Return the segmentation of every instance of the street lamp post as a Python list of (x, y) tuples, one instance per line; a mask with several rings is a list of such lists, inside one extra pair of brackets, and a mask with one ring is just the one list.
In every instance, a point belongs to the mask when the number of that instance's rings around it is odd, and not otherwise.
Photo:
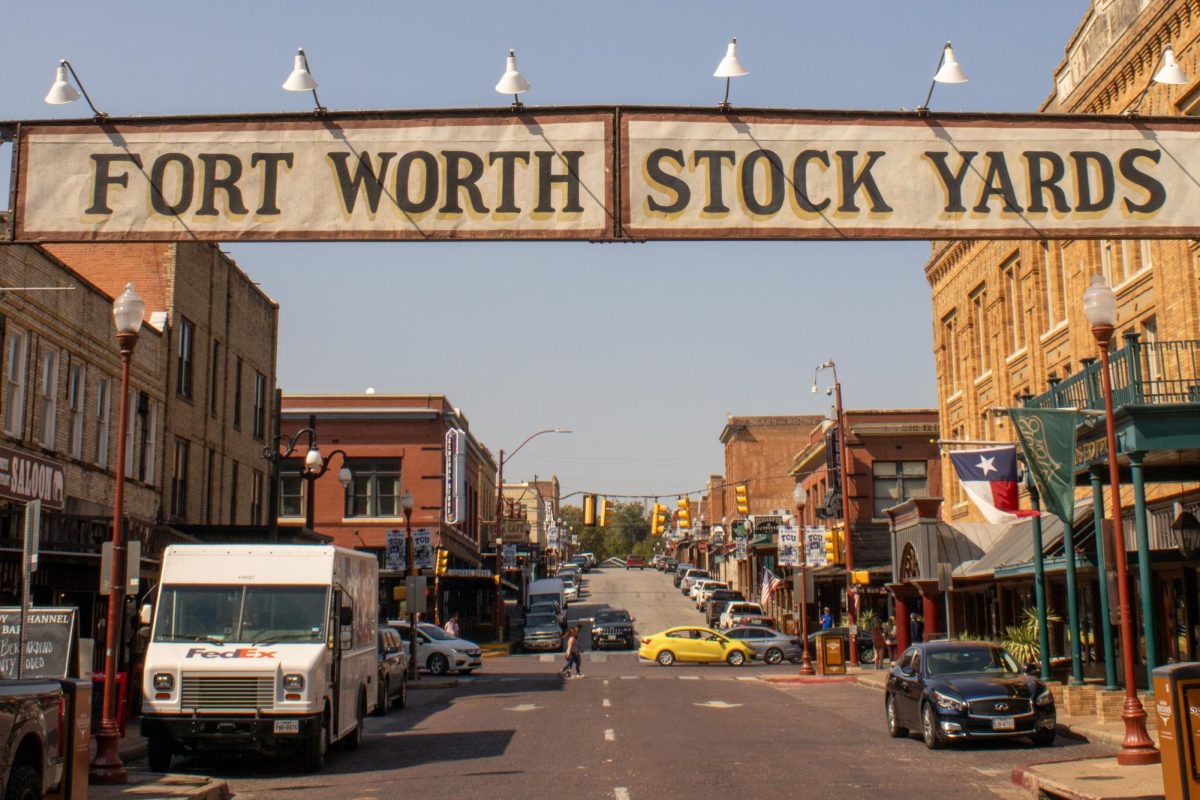
[(128, 283), (124, 292), (114, 301), (113, 314), (121, 363), (121, 376), (113, 509), (112, 556), (105, 642), (105, 666), (100, 723), (96, 734), (97, 750), (89, 768), (89, 782), (96, 784), (126, 784), (128, 778), (118, 750), (120, 734), (116, 706), (116, 674), (118, 667), (119, 637), (124, 599), (125, 536), (123, 502), (126, 456), (126, 433), (131, 359), (136, 345), (145, 310), (145, 302), (134, 292), (133, 283)]
[[(1138, 697), (1134, 672), (1134, 651), (1132, 611), (1127, 572), (1127, 553), (1123, 534), (1119, 468), (1108, 351), (1116, 319), (1116, 295), (1100, 274), (1094, 274), (1083, 299), (1084, 311), (1099, 349), (1105, 413), (1107, 448), (1110, 476), (1111, 511), (1120, 610), (1121, 646), (1126, 695), (1121, 716), (1125, 725), (1125, 736), (1117, 756), (1118, 763), (1125, 766), (1153, 764), (1160, 762), (1160, 754), (1147, 732), (1145, 711)], [(1150, 591), (1148, 586), (1142, 586), (1142, 592)]]
[(806, 504), (806, 494), (801, 484), (797, 483), (793, 490), (793, 500), (797, 512), (796, 523), (800, 536), (800, 549), (801, 561), (799, 587), (800, 601), (801, 635), (802, 659), (799, 674), (803, 676), (815, 675), (808, 650), (807, 565), (807, 550), (803, 536), (803, 511)]
[[(309, 415), (309, 425), (289, 437), (276, 433), (270, 447), (264, 448), (263, 457), (271, 463), (272, 485), (274, 498), (268, 519), (269, 537), (273, 542), (278, 540), (279, 493), (278, 486), (281, 479), (279, 463), (294, 452), (301, 437), (307, 433), (308, 447), (304, 460), (303, 478), (309, 483), (305, 498), (305, 525), (311, 531), (315, 523), (315, 481), (326, 473), (334, 456), (342, 455), (343, 465), (338, 472), (338, 479), (344, 489), (348, 487), (353, 477), (351, 471), (345, 462), (347, 455), (344, 450), (338, 449), (325, 456), (321, 455), (316, 440), (316, 415)], [(277, 403), (277, 415), (280, 410)]]
[[(416, 577), (417, 573), (411, 521), (411, 516), (414, 506), (414, 498), (411, 492), (406, 489), (402, 494), (400, 500), (401, 509), (405, 518), (406, 540), (406, 564), (408, 577)], [(408, 669), (408, 679), (413, 680), (418, 679), (418, 634), (416, 614), (414, 610), (414, 598), (406, 593), (406, 604), (409, 610), (410, 653)]]
[(494, 533), (495, 551), (496, 592), (493, 613), (494, 626), (497, 642), (502, 640), (501, 620), (503, 615), (503, 589), (502, 585), (503, 567), (502, 562), (503, 522), (504, 517), (503, 510), (504, 465), (531, 440), (544, 434), (553, 433), (572, 433), (569, 429), (553, 428), (539, 431), (530, 435), (506, 456), (504, 450), (499, 450), (495, 513), (495, 529)]
[(835, 363), (831, 358), (816, 368), (812, 390), (815, 394), (817, 390), (817, 374), (823, 369), (831, 370), (833, 378), (833, 391), (835, 396), (836, 426), (838, 441), (839, 479), (839, 489), (841, 497), (845, 563), (845, 569), (847, 573), (847, 608), (850, 631), (849, 640), (850, 666), (859, 666), (859, 652), (856, 630), (856, 613), (851, 580), (853, 568), (853, 540), (849, 514), (850, 506), (848, 492), (848, 473), (846, 431), (840, 385), (837, 375)]

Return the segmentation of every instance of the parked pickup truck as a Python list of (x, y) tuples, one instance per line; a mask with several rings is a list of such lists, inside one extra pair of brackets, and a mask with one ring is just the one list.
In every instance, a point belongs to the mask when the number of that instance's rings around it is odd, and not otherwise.
[(64, 699), (62, 685), (56, 680), (0, 680), (0, 780), (0, 797), (24, 800), (40, 800), (46, 792), (57, 787), (62, 780), (64, 765), (62, 752), (66, 732), (60, 729), (64, 719)]

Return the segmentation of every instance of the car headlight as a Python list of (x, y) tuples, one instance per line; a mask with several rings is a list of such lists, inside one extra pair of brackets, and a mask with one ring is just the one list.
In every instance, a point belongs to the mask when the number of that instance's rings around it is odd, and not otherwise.
[(1052, 707), (1054, 704), (1054, 697), (1052, 693), (1049, 689), (1044, 689), (1037, 697), (1035, 702), (1037, 706), (1045, 708)]
[(933, 695), (938, 707), (942, 709), (959, 712), (963, 711), (966, 707), (966, 703), (959, 699), (934, 690)]
[(153, 677), (153, 687), (159, 691), (169, 691), (173, 689), (174, 685), (174, 675), (170, 673), (155, 673)]
[(286, 674), (283, 680), (284, 690), (291, 692), (298, 692), (303, 690), (305, 683), (304, 676), (300, 674)]

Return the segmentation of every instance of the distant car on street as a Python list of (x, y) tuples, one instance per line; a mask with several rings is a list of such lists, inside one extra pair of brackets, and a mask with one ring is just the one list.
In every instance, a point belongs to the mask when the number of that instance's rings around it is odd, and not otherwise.
[(578, 601), (580, 597), (580, 586), (577, 579), (571, 575), (560, 573), (560, 577), (563, 583), (565, 597), (568, 602), (574, 601)]
[(536, 612), (532, 611), (525, 616), (521, 645), (524, 650), (531, 651), (557, 651), (562, 649), (563, 641), (563, 631), (555, 614), (542, 612)]
[(630, 554), (626, 559), (625, 568), (627, 570), (634, 568), (641, 570), (646, 566), (643, 556)]
[(667, 572), (673, 571), (678, 564), (676, 559), (669, 557), (662, 557), (657, 566), (660, 571)]
[(695, 602), (698, 610), (702, 610), (712, 592), (721, 589), (728, 589), (728, 583), (719, 580), (711, 579), (702, 579), (693, 584), (692, 588), (689, 593)]
[(636, 644), (636, 639), (634, 627), (634, 620), (626, 610), (620, 609), (606, 609), (597, 613), (593, 619), (591, 630), (591, 645), (593, 650), (599, 650), (613, 646), (632, 650)]
[(673, 574), (673, 584), (675, 588), (679, 588), (684, 575), (688, 569), (694, 569), (694, 565), (687, 563), (678, 563), (674, 569)]
[(560, 627), (565, 630), (567, 621), (567, 616), (565, 611), (556, 601), (544, 598), (531, 603), (526, 612), (527, 616), (541, 613), (544, 614), (548, 613), (554, 616)]
[(740, 591), (729, 589), (718, 589), (712, 592), (704, 607), (706, 625), (711, 628), (718, 627), (721, 614), (729, 602), (744, 601), (745, 597)]
[(696, 581), (702, 579), (710, 579), (711, 577), (707, 570), (693, 567), (689, 569), (684, 573), (679, 585), (680, 590), (683, 594), (687, 595)]
[(1041, 681), (1025, 673), (1007, 651), (992, 643), (944, 641), (916, 644), (906, 650), (889, 673), (885, 693), (885, 711), (889, 735), (895, 738), (907, 737), (910, 728), (918, 729), (928, 749), (939, 749), (948, 742), (960, 740), (1029, 737), (1035, 746), (1050, 746), (1055, 738), (1056, 715), (1053, 695)]
[[(418, 623), (418, 668), (423, 668), (435, 675), (444, 675), (451, 671), (468, 674), (482, 666), (482, 650), (476, 643), (451, 636), (438, 626), (430, 623)], [(392, 621), (388, 624), (395, 628), (408, 647), (410, 633), (407, 621)]]
[(749, 646), (710, 629), (699, 627), (675, 627), (642, 639), (638, 654), (640, 658), (651, 660), (662, 666), (669, 666), (677, 662), (706, 663), (725, 662), (732, 666), (742, 666), (752, 660), (753, 652)]
[(385, 625), (379, 627), (377, 647), (378, 664), (379, 668), (376, 713), (385, 716), (392, 707), (404, 708), (407, 703), (407, 678), (409, 655), (400, 636), (394, 629)]
[(771, 628), (752, 626), (740, 626), (722, 632), (726, 637), (743, 642), (754, 651), (754, 657), (772, 665), (779, 664), (785, 659), (795, 662), (801, 660), (800, 638), (789, 636)]
[(738, 626), (740, 618), (751, 616), (764, 616), (763, 609), (759, 603), (743, 601), (734, 601), (727, 604), (720, 614), (719, 621), (719, 628), (726, 629)]

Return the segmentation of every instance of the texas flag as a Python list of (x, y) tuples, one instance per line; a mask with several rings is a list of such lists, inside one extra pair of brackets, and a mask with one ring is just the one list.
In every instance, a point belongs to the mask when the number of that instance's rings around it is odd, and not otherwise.
[(951, 451), (950, 457), (957, 474), (967, 494), (988, 521), (995, 524), (1015, 521), (1018, 517), (1033, 516), (1038, 512), (1018, 509), (1016, 446), (1011, 445), (982, 449)]

